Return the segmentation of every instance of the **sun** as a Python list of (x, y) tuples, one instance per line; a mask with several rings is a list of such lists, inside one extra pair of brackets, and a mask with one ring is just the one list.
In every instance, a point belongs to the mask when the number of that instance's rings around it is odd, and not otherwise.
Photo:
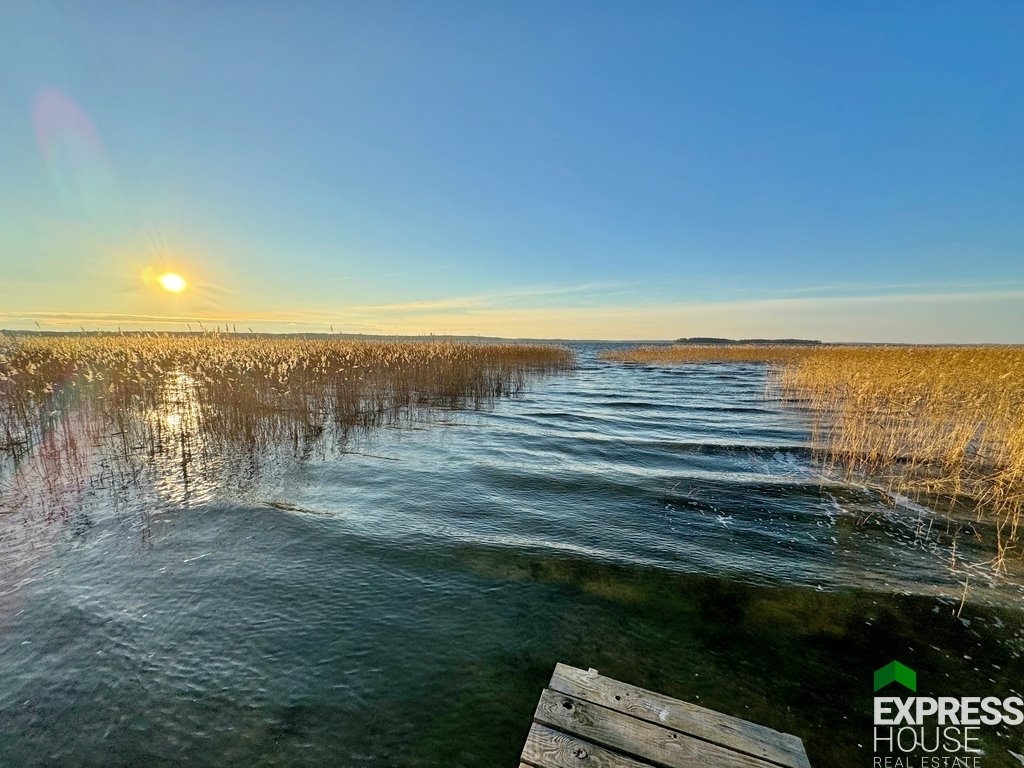
[(177, 273), (170, 272), (159, 275), (158, 280), (162, 288), (171, 293), (181, 293), (187, 288), (188, 284), (184, 277)]

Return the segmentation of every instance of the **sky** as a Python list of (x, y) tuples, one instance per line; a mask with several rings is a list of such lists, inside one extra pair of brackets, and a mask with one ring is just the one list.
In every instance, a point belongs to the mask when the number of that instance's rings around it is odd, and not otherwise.
[[(685, 336), (794, 337), (849, 341), (1024, 343), (1024, 45), (1024, 4), (1017, 2), (836, 1), (512, 2), (63, 2), (2, 0), (0, 32), (0, 328), (60, 329), (231, 327), (264, 331), (471, 334), (536, 338), (667, 339)], [(168, 271), (184, 276), (187, 289), (166, 292), (157, 278)]]

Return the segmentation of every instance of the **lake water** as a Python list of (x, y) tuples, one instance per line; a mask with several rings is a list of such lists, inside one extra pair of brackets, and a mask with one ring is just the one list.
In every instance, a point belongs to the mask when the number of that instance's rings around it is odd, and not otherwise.
[[(895, 657), (916, 669), (923, 695), (1011, 695), (1024, 691), (1024, 613), (1019, 578), (994, 578), (967, 536), (957, 539), (955, 559), (945, 517), (820, 475), (807, 448), (808, 423), (798, 411), (765, 397), (767, 371), (756, 365), (637, 367), (601, 362), (596, 345), (578, 345), (578, 369), (536, 381), (525, 395), (477, 412), (446, 412), (408, 429), (384, 429), (353, 439), (339, 452), (289, 462), (232, 484), (196, 481), (184, 495), (170, 476), (141, 496), (94, 489), (50, 521), (15, 515), (1, 520), (0, 766), (516, 766), (537, 699), (558, 660), (797, 734), (815, 767), (871, 766), (871, 673)], [(984, 766), (1021, 766), (1022, 731), (983, 728)]]

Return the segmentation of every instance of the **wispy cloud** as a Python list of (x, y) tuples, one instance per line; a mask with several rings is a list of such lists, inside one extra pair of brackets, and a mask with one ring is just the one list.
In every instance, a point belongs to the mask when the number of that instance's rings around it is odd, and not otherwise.
[(586, 299), (586, 305), (604, 299), (606, 305), (609, 297), (615, 295), (615, 287), (610, 284), (590, 284), (570, 287), (534, 287), (425, 300), (417, 300), (394, 303), (354, 305), (346, 307), (345, 312), (372, 315), (420, 315), (440, 311), (446, 311), (462, 313), (489, 312), (500, 309), (529, 309), (556, 308), (579, 305), (581, 299)]
[[(332, 326), (339, 331), (397, 334), (432, 333), (544, 338), (658, 339), (686, 336), (809, 337), (828, 341), (967, 342), (1024, 343), (1024, 290), (907, 293), (855, 296), (810, 296), (707, 302), (671, 302), (609, 301), (598, 307), (556, 302), (539, 306), (529, 304), (523, 297), (537, 293), (518, 290), (426, 301), (290, 311), (221, 313), (189, 316), (74, 312), (0, 312), (0, 327), (28, 328), (38, 321), (44, 328), (109, 327), (117, 325), (163, 329), (231, 324), (267, 331), (297, 330), (322, 331)], [(597, 290), (616, 290), (610, 283), (550, 288), (545, 296), (556, 297)]]
[(351, 312), (417, 314), (438, 310), (469, 311), (481, 308), (491, 309), (503, 307), (549, 305), (558, 300), (572, 297), (594, 301), (630, 291), (629, 284), (614, 282), (595, 282), (581, 284), (558, 286), (546, 285), (517, 287), (512, 289), (437, 299), (421, 300), (383, 304), (352, 305), (346, 309)]
[(774, 293), (778, 296), (784, 296), (798, 294), (816, 294), (826, 298), (844, 294), (854, 294), (867, 296), (882, 295), (895, 291), (902, 292), (943, 292), (947, 295), (969, 292), (1006, 290), (1010, 287), (1024, 289), (1024, 285), (1012, 280), (1009, 286), (1006, 281), (979, 280), (949, 280), (947, 281), (923, 281), (890, 283), (868, 282), (850, 282), (776, 289)]
[(202, 313), (183, 315), (40, 311), (0, 312), (0, 326), (14, 330), (36, 327), (37, 322), (44, 330), (64, 330), (69, 329), (104, 330), (116, 327), (168, 330), (221, 326), (237, 326), (240, 331), (251, 325), (255, 330), (272, 331), (292, 328), (302, 330), (323, 330), (342, 321), (346, 325), (341, 330), (360, 332), (378, 332), (382, 328), (371, 323), (361, 323), (341, 312), (299, 310), (271, 312), (241, 312), (230, 314)]

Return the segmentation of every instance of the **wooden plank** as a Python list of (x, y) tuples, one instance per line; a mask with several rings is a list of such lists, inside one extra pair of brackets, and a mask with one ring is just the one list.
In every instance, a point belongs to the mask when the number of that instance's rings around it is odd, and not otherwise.
[(647, 690), (560, 663), (555, 668), (549, 686), (552, 690), (594, 703), (691, 736), (790, 768), (811, 768), (802, 743), (798, 737)]
[(557, 729), (610, 750), (618, 751), (642, 760), (648, 760), (666, 768), (777, 768), (773, 764), (755, 757), (726, 748), (572, 696), (544, 689), (534, 715), (535, 722)]
[(642, 763), (594, 744), (534, 722), (521, 757), (521, 761), (528, 761), (536, 768), (580, 768), (584, 765), (588, 768), (650, 768), (649, 764)]

